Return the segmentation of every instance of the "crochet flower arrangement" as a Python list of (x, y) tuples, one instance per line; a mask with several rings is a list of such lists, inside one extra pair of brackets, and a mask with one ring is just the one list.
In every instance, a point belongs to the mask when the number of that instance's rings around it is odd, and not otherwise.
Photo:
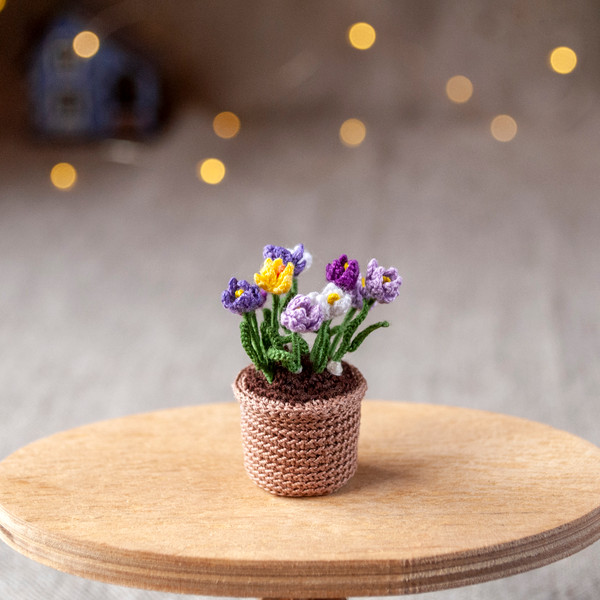
[[(264, 265), (254, 276), (254, 284), (231, 277), (228, 287), (222, 294), (222, 303), (225, 308), (241, 316), (240, 331), (242, 346), (257, 369), (263, 373), (269, 383), (273, 381), (276, 368), (280, 365), (295, 374), (302, 370), (302, 360), (308, 358), (314, 372), (321, 373), (326, 369), (334, 375), (342, 375), (341, 359), (348, 352), (354, 352), (372, 331), (389, 326), (388, 321), (380, 321), (357, 332), (375, 303), (388, 304), (397, 298), (402, 280), (396, 268), (382, 268), (374, 258), (368, 263), (365, 276), (361, 274), (358, 262), (349, 258), (344, 254), (327, 265), (325, 274), (328, 282), (321, 292), (311, 292), (306, 295), (298, 294), (297, 277), (312, 265), (312, 257), (301, 243), (292, 249), (271, 245), (264, 246)], [(302, 335), (310, 332), (317, 333), (311, 348)], [(262, 308), (262, 321), (259, 326), (256, 311)], [(272, 308), (265, 307), (269, 293), (272, 297)], [(340, 323), (332, 326), (333, 319), (344, 317)]]

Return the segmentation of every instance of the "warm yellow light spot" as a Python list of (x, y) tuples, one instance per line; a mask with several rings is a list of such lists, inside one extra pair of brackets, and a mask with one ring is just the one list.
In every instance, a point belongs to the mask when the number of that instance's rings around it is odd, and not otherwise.
[(570, 48), (562, 46), (554, 49), (549, 56), (549, 62), (552, 69), (559, 74), (567, 74), (571, 72), (575, 69), (577, 62), (577, 54)]
[(383, 276), (383, 282), (386, 283), (390, 282), (392, 280), (387, 276)]
[(242, 289), (238, 289), (235, 293), (235, 297), (238, 298), (244, 293), (244, 290)]
[(349, 268), (349, 264), (347, 261), (344, 265), (344, 270), (347, 270), (348, 266)]
[(340, 300), (340, 295), (334, 292), (335, 293), (330, 293), (327, 297), (327, 302), (329, 305), (333, 305), (336, 302)]
[(456, 75), (449, 79), (446, 84), (446, 94), (451, 101), (457, 103), (465, 103), (471, 98), (473, 91), (473, 86), (471, 81), (467, 77), (460, 75)]
[(57, 188), (63, 190), (70, 190), (74, 185), (77, 178), (77, 173), (75, 169), (71, 164), (63, 162), (55, 165), (52, 169), (50, 175), (51, 183)]
[(6, 4), (6, 0), (0, 0), (0, 12), (4, 9)]
[(212, 185), (219, 184), (223, 179), (225, 175), (225, 166), (221, 160), (214, 158), (210, 158), (198, 163), (197, 170), (198, 177), (205, 182)]
[(226, 139), (234, 138), (238, 133), (240, 129), (240, 120), (237, 115), (228, 111), (217, 114), (213, 121), (213, 129), (217, 136)]
[(365, 50), (370, 48), (375, 43), (376, 37), (375, 29), (369, 24), (364, 22), (358, 22), (351, 26), (348, 31), (348, 40), (351, 46), (360, 50)]
[(507, 115), (498, 115), (492, 120), (490, 128), (493, 137), (497, 140), (503, 142), (511, 141), (516, 136), (517, 130), (517, 125), (514, 119)]
[(91, 58), (98, 52), (100, 45), (100, 41), (97, 35), (90, 31), (83, 31), (76, 35), (73, 41), (73, 50), (79, 57), (86, 58)]
[(362, 287), (365, 287), (366, 283), (365, 277), (362, 277), (361, 280)]
[(366, 134), (366, 128), (363, 122), (355, 118), (351, 118), (343, 122), (340, 128), (339, 135), (341, 140), (346, 146), (355, 147), (359, 145), (364, 141)]

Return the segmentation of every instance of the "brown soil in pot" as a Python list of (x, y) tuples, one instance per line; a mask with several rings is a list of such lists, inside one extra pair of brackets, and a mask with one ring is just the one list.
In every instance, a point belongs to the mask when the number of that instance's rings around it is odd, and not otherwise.
[(287, 402), (303, 402), (316, 399), (324, 400), (348, 394), (357, 388), (363, 380), (362, 375), (354, 368), (343, 362), (343, 373), (339, 376), (333, 375), (326, 370), (321, 373), (314, 373), (310, 363), (304, 363), (302, 373), (294, 374), (285, 369), (281, 368), (276, 371), (273, 382), (269, 384), (263, 374), (251, 365), (245, 369), (244, 386), (247, 390), (252, 391), (253, 395), (275, 400)]

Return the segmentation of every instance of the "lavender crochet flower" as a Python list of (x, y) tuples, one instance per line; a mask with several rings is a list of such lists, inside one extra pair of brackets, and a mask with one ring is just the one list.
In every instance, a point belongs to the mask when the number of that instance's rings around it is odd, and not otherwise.
[(222, 292), (221, 300), (224, 307), (234, 313), (241, 315), (245, 313), (253, 311), (263, 306), (268, 295), (256, 285), (251, 285), (245, 280), (239, 281), (234, 277), (229, 280), (228, 289)]
[(387, 269), (379, 266), (377, 261), (374, 257), (368, 264), (365, 280), (365, 297), (375, 299), (378, 303), (387, 304), (395, 300), (399, 293), (399, 288), (402, 282), (402, 278), (400, 277), (396, 268), (392, 267)]
[(293, 263), (294, 267), (294, 276), (298, 275), (311, 266), (312, 262), (312, 256), (309, 252), (305, 251), (303, 244), (298, 244), (292, 249), (288, 249), (280, 246), (270, 245), (265, 245), (263, 252), (263, 257), (273, 259), (282, 258), (283, 264)]
[(281, 325), (291, 331), (299, 333), (310, 331), (317, 331), (321, 325), (324, 319), (324, 315), (320, 305), (307, 296), (303, 295), (296, 295), (288, 304), (280, 319)]
[(359, 273), (359, 266), (357, 260), (348, 260), (347, 254), (342, 254), (339, 258), (328, 264), (326, 268), (326, 276), (327, 280), (334, 283), (339, 287), (346, 291), (351, 291), (355, 288)]

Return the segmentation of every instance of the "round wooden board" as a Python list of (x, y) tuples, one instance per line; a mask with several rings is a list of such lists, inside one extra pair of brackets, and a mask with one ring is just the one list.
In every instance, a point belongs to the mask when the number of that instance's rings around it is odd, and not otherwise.
[(0, 535), (12, 547), (37, 561), (77, 575), (128, 586), (207, 595), (304, 598), (403, 594), (453, 587), (503, 577), (543, 565), (580, 550), (600, 537), (600, 449), (579, 438), (534, 422), (481, 411), (437, 406), (378, 402), (364, 402), (358, 473), (344, 488), (332, 496), (316, 498), (279, 498), (258, 489), (243, 472), (238, 406), (224, 404), (175, 409), (103, 422), (67, 431), (28, 445), (0, 463)]

